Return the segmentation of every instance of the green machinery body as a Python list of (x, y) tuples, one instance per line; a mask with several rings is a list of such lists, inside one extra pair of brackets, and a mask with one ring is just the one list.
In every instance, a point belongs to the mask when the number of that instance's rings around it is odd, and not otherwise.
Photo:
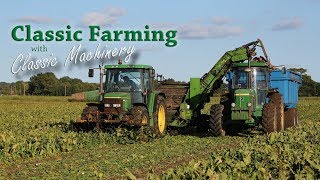
[[(258, 46), (262, 47), (265, 53), (261, 40), (257, 40), (248, 44), (225, 53), (211, 69), (208, 73), (204, 74), (201, 78), (190, 78), (189, 88), (185, 97), (179, 108), (179, 118), (177, 118), (170, 124), (173, 126), (185, 126), (192, 120), (198, 120), (202, 116), (209, 116), (210, 111), (204, 109), (211, 106), (210, 97), (213, 97), (214, 91), (218, 89), (223, 82), (222, 80), (230, 71), (230, 70), (244, 67), (249, 68), (255, 67), (260, 68), (271, 69), (267, 61), (259, 62), (251, 62), (252, 58), (256, 55), (255, 51), (255, 47)], [(237, 89), (229, 88), (228, 97), (234, 102), (235, 106), (230, 108), (230, 115), (229, 119), (233, 121), (239, 121), (254, 125), (258, 123), (261, 119), (262, 109), (263, 104), (257, 104), (258, 91), (249, 87), (246, 89)], [(260, 90), (259, 94), (267, 94), (268, 88)]]
[[(103, 96), (103, 97), (107, 102), (109, 98), (110, 99), (113, 99), (118, 98), (122, 100), (123, 104), (122, 109), (124, 113), (119, 115), (119, 119), (123, 119), (123, 114), (130, 111), (132, 108), (136, 103), (137, 102), (133, 102), (132, 93), (130, 92), (105, 92)], [(152, 126), (153, 124), (153, 115), (156, 96), (160, 93), (156, 91), (155, 90), (152, 84), (149, 90), (146, 95), (146, 101), (144, 102), (138, 102), (140, 103), (148, 109), (149, 116), (150, 118), (149, 125)], [(148, 73), (151, 71), (154, 71), (153, 67), (149, 65), (133, 65), (120, 64), (116, 65), (107, 65), (104, 67), (106, 71), (110, 69), (122, 69), (126, 70), (131, 69), (136, 69), (143, 70)], [(149, 82), (154, 82), (153, 77), (151, 77)]]
[[(87, 122), (99, 122), (113, 124), (139, 125), (137, 126), (145, 125), (154, 126), (154, 114), (156, 106), (156, 101), (159, 96), (165, 96), (154, 89), (154, 70), (152, 66), (146, 65), (129, 65), (120, 63), (116, 65), (108, 65), (99, 68), (100, 70), (100, 90), (83, 92), (84, 101), (87, 101), (87, 106), (84, 110), (81, 119), (77, 121), (80, 123)], [(137, 116), (141, 116), (141, 112), (145, 109), (148, 113), (146, 122), (138, 121), (136, 120)], [(93, 77), (93, 70), (89, 70), (89, 77)], [(122, 79), (128, 78), (127, 83)], [(140, 109), (134, 109), (134, 107), (138, 107), (139, 105)]]
[[(88, 106), (95, 106), (100, 109), (83, 109), (87, 122), (96, 111), (103, 121), (109, 123), (125, 123), (131, 125), (147, 125), (151, 126), (158, 125), (158, 132), (164, 133), (166, 126), (184, 127), (192, 122), (196, 122), (203, 119), (208, 119), (212, 126), (212, 130), (217, 137), (224, 134), (224, 126), (231, 124), (235, 124), (240, 123), (244, 125), (255, 126), (262, 123), (269, 133), (278, 130), (283, 130), (284, 124), (284, 111), (287, 111), (287, 116), (290, 122), (295, 122), (297, 118), (296, 108), (298, 87), (301, 85), (301, 76), (289, 71), (279, 72), (270, 62), (261, 40), (259, 39), (232, 50), (227, 51), (216, 63), (211, 69), (200, 78), (190, 78), (190, 83), (184, 83), (172, 84), (161, 81), (157, 83), (157, 87), (155, 87), (155, 71), (150, 65), (124, 65), (120, 63), (117, 65), (108, 65), (103, 68), (100, 67), (100, 81), (99, 102), (92, 103), (88, 103)], [(211, 102), (214, 92), (223, 84), (223, 80), (228, 81), (228, 92), (222, 95), (219, 104)], [(131, 90), (119, 79), (129, 79), (130, 76), (130, 81), (134, 81), (138, 85), (138, 90)], [(262, 48), (263, 56), (257, 56), (256, 47)], [(147, 111), (147, 115), (141, 116), (144, 107)], [(287, 90), (289, 86), (295, 87), (288, 94)], [(146, 116), (149, 123), (143, 123)], [(135, 87), (132, 82), (129, 87)], [(282, 111), (276, 112), (278, 108)], [(269, 103), (270, 97), (273, 100)], [(269, 111), (273, 116), (268, 115)], [(275, 95), (270, 95), (273, 93), (278, 93)], [(277, 118), (277, 122), (272, 120)], [(294, 100), (291, 103), (290, 98)], [(277, 102), (281, 102), (280, 106)], [(297, 78), (290, 78), (292, 76)], [(278, 127), (274, 124), (277, 123)]]

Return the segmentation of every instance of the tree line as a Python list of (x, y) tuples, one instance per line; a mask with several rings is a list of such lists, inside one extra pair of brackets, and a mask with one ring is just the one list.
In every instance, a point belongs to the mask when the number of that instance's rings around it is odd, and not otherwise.
[[(58, 79), (53, 72), (48, 72), (46, 73), (42, 73), (32, 76), (28, 82), (19, 81), (12, 83), (0, 82), (0, 95), (35, 95), (58, 96), (68, 96), (74, 93), (85, 91), (94, 90), (98, 88), (100, 84), (94, 83), (88, 83), (76, 78), (71, 78), (67, 76)], [(290, 70), (301, 73), (302, 75), (302, 86), (299, 90), (299, 96), (320, 96), (320, 82), (315, 81), (307, 74), (307, 70), (303, 68), (291, 68)], [(177, 83), (184, 83), (186, 82), (176, 81), (172, 77), (163, 81), (170, 83), (176, 82)], [(221, 88), (217, 92), (221, 92), (227, 87), (224, 83)]]
[(32, 76), (28, 82), (19, 81), (12, 83), (0, 82), (0, 95), (33, 95), (56, 96), (69, 96), (74, 93), (85, 91), (94, 90), (98, 88), (99, 84), (95, 83), (91, 83), (85, 82), (77, 78), (71, 78), (67, 76), (63, 77), (59, 79), (55, 76), (55, 74), (51, 72), (42, 73)]
[(317, 82), (312, 79), (310, 75), (307, 74), (307, 69), (301, 68), (291, 68), (289, 69), (295, 72), (298, 72), (302, 74), (302, 85), (299, 90), (299, 96), (308, 96), (306, 97), (315, 96), (320, 96), (320, 82)]

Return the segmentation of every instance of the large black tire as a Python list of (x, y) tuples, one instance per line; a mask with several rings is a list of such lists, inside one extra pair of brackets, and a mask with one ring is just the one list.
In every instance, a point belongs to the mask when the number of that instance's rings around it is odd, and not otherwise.
[(134, 106), (131, 111), (131, 113), (133, 116), (134, 120), (133, 120), (135, 125), (144, 126), (148, 125), (149, 123), (149, 116), (147, 108), (143, 106)]
[(223, 127), (223, 114), (224, 106), (220, 104), (214, 104), (216, 105), (212, 105), (210, 110), (209, 125), (209, 131), (215, 136), (225, 136), (226, 133)]
[(277, 130), (277, 120), (276, 111), (276, 107), (273, 103), (269, 102), (263, 106), (262, 119), (262, 125), (265, 132), (268, 133), (276, 132)]
[(269, 96), (270, 103), (273, 103), (275, 106), (276, 111), (277, 131), (279, 132), (284, 130), (284, 126), (285, 122), (284, 117), (284, 105), (283, 96), (279, 93), (274, 93)]
[(155, 133), (158, 137), (162, 136), (166, 133), (167, 123), (167, 112), (165, 100), (163, 96), (157, 96), (155, 107), (153, 115), (153, 124), (152, 129), (153, 133)]
[(298, 120), (298, 113), (296, 108), (288, 108), (285, 112), (285, 129), (298, 125), (299, 121)]

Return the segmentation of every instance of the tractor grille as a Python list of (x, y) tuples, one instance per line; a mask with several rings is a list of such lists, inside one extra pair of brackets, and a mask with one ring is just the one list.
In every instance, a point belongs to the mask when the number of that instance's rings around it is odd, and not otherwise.
[(118, 98), (107, 98), (103, 100), (104, 105), (104, 109), (105, 113), (116, 115), (119, 115), (123, 110), (123, 103), (122, 99)]

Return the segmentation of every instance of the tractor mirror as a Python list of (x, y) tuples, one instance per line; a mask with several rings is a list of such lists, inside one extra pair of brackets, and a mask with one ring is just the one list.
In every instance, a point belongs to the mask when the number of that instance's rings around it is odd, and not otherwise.
[(155, 70), (154, 69), (150, 69), (150, 77), (153, 78), (155, 77)]
[(88, 77), (94, 77), (94, 69), (93, 68), (89, 68)]

